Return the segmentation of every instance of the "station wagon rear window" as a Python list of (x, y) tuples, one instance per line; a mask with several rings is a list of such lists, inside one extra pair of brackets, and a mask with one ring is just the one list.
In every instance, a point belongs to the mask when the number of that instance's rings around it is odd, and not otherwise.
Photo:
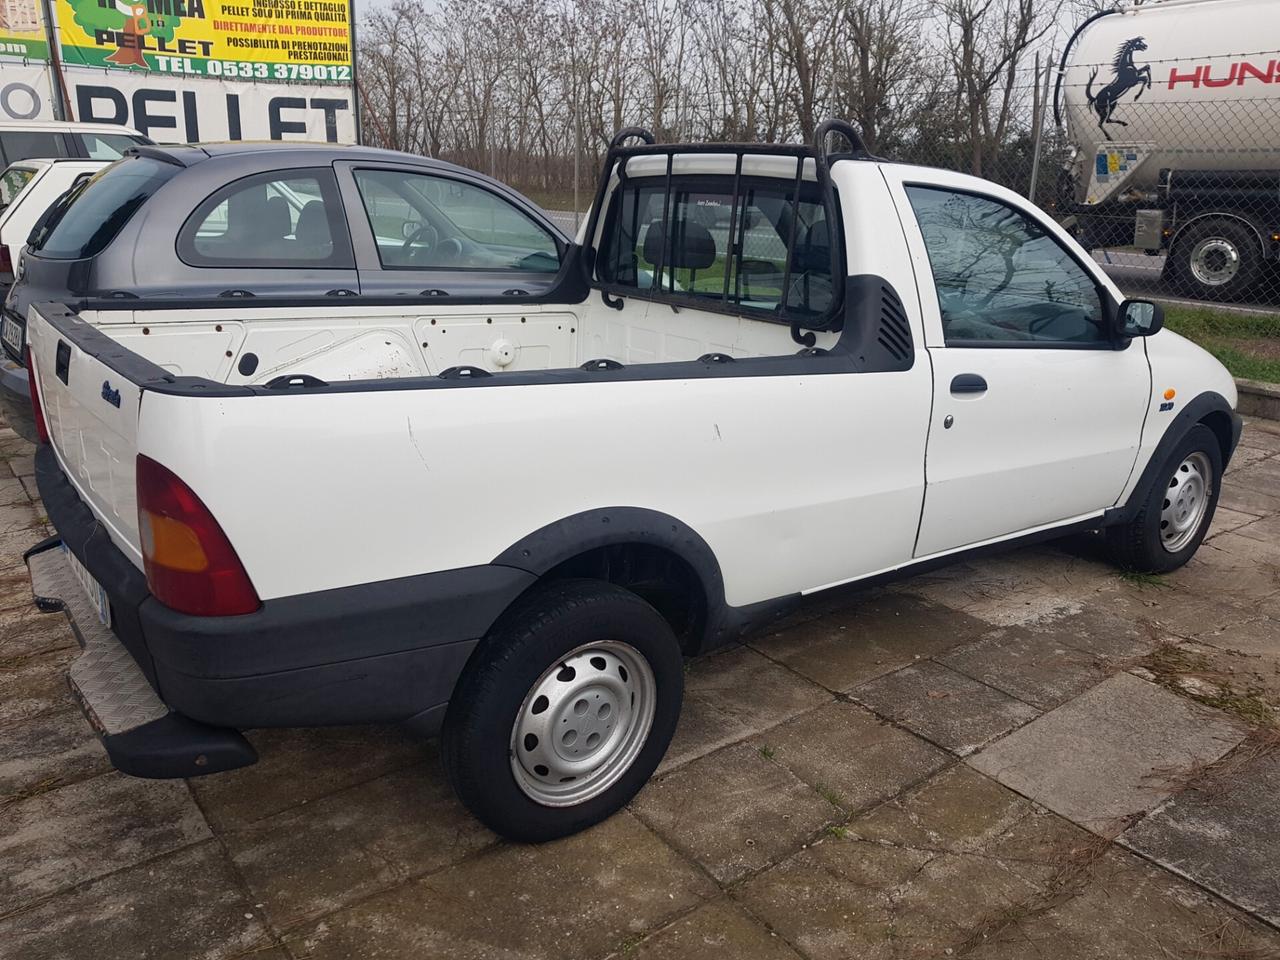
[(28, 247), (43, 257), (54, 259), (82, 259), (99, 254), (118, 233), (141, 205), (182, 168), (145, 157), (129, 157), (114, 163), (67, 193), (33, 230)]

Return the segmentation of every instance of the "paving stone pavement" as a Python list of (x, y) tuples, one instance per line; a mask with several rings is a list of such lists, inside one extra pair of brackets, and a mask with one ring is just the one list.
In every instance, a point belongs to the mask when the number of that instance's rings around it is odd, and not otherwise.
[(138, 781), (114, 772), (68, 694), (63, 674), (77, 647), (64, 618), (33, 611), (21, 550), (50, 533), (35, 495), (30, 447), (0, 426), (0, 958), (497, 958), (802, 960), (947, 957), (1280, 960), (1280, 423), (1248, 424), (1208, 541), (1187, 568), (1155, 581), (1118, 576), (1089, 537), (992, 556), (879, 589), (844, 588), (816, 598), (745, 644), (690, 662), (682, 723), (663, 766), (625, 812), (578, 836), (536, 847), (503, 843), (467, 815), (446, 787), (435, 748), (391, 727), (250, 732), (262, 760), (245, 770), (187, 782)]

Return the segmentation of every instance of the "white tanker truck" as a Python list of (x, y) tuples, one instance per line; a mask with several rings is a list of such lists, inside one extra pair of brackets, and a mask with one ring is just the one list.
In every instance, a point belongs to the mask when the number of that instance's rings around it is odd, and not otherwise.
[(1054, 101), (1055, 118), (1075, 148), (1058, 199), (1086, 247), (1133, 246), (1153, 254), (1168, 251), (1164, 277), (1186, 294), (1208, 299), (1234, 299), (1244, 294), (1280, 254), (1280, 0), (1168, 0), (1136, 6), (1124, 5), (1086, 20), (1067, 44), (1059, 68)]

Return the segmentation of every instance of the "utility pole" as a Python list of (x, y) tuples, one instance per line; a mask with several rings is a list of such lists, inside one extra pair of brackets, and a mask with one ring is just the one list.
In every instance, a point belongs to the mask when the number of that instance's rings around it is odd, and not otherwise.
[(575, 222), (575, 233), (581, 222), (581, 212), (579, 192), (579, 173), (582, 148), (581, 139), (581, 130), (578, 97), (578, 77), (576, 67), (574, 75), (572, 104), (574, 132), (573, 187), (573, 195)]
[(1050, 79), (1053, 68), (1053, 51), (1051, 50), (1044, 67), (1043, 87), (1041, 87), (1040, 54), (1036, 53), (1035, 88), (1033, 95), (1033, 153), (1031, 174), (1026, 197), (1034, 204), (1037, 190), (1042, 147), (1044, 121), (1048, 103)]
[(51, 7), (51, 0), (41, 0), (41, 7), (45, 25), (45, 33), (48, 43), (50, 70), (54, 96), (54, 115), (57, 120), (74, 120), (60, 55), (58, 32), (55, 28), (55, 23)]
[(356, 144), (363, 144), (361, 100), (359, 92), (359, 80), (357, 70), (357, 44), (355, 10), (354, 0), (348, 0), (348, 17), (349, 43), (351, 62), (351, 71), (353, 98), (353, 116), (355, 128)]

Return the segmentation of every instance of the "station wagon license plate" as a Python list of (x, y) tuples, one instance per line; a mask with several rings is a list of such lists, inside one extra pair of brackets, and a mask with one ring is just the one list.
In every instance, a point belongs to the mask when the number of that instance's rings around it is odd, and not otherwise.
[(0, 324), (0, 339), (16, 354), (20, 355), (22, 350), (23, 328), (17, 321), (6, 315)]
[(104, 626), (111, 627), (111, 612), (109, 599), (103, 589), (83, 565), (69, 550), (63, 543), (61, 549), (75, 577), (84, 590), (86, 595), (95, 609), (99, 620)]

